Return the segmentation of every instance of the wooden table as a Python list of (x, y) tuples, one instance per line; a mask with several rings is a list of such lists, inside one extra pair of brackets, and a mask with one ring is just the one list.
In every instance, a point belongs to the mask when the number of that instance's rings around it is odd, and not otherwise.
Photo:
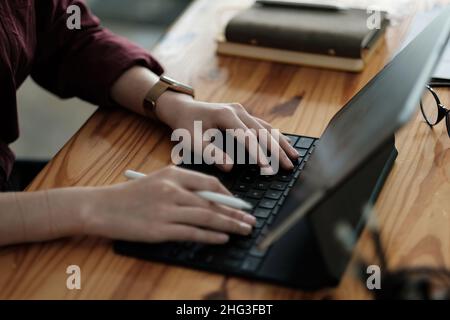
[[(169, 75), (193, 83), (201, 99), (220, 102), (240, 101), (255, 115), (270, 121), (283, 131), (319, 137), (333, 115), (384, 66), (399, 45), (408, 30), (409, 20), (389, 29), (385, 42), (363, 74), (354, 74), (216, 56), (214, 40), (224, 22), (238, 9), (249, 4), (250, 0), (200, 0), (193, 3), (156, 49), (155, 54), (166, 65)], [(118, 256), (113, 253), (111, 241), (96, 238), (86, 237), (56, 241), (49, 243), (8, 247), (0, 250), (0, 298), (39, 299), (196, 299), (220, 298), (241, 299), (288, 299), (321, 298), (330, 294), (335, 298), (365, 298), (370, 297), (348, 271), (337, 289), (325, 292), (306, 293), (271, 285)], [(378, 215), (382, 228), (382, 239), (392, 267), (425, 265), (430, 266), (450, 266), (450, 141), (442, 124), (432, 132), (424, 123), (419, 113), (412, 122), (397, 135), (397, 144), (400, 155), (377, 204)], [(124, 181), (121, 172), (130, 167), (149, 172), (167, 165), (170, 160), (169, 130), (125, 111), (111, 111), (99, 110), (65, 146), (31, 185), (29, 191), (59, 187), (107, 185)], [(82, 272), (82, 290), (69, 291), (66, 287), (66, 267), (73, 264), (80, 265)], [(356, 251), (375, 263), (371, 242), (364, 231)]]

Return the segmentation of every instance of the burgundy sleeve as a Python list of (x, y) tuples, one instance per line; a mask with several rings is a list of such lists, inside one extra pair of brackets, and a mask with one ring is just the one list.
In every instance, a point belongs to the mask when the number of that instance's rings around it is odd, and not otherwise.
[[(136, 65), (147, 67), (157, 74), (161, 74), (163, 70), (161, 66), (148, 52), (127, 40), (114, 34), (100, 26), (99, 19), (92, 14), (82, 0), (38, 0), (36, 4), (37, 48), (31, 74), (34, 80), (43, 87), (63, 98), (76, 96), (97, 105), (106, 106), (114, 104), (110, 98), (110, 89), (114, 82), (129, 68)], [(67, 26), (68, 15), (67, 8), (72, 5), (77, 5), (81, 10), (81, 29), (70, 30)]]

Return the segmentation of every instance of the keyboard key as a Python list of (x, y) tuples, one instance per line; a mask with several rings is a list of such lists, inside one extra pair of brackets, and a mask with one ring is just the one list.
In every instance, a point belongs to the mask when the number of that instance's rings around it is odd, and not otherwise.
[(198, 246), (198, 244), (193, 242), (183, 242), (185, 243), (181, 243), (181, 246), (186, 249), (193, 249), (193, 248)]
[(170, 249), (167, 255), (168, 255), (168, 257), (174, 258), (178, 258), (178, 257), (181, 253), (182, 252), (182, 248), (179, 246), (177, 245), (172, 248), (170, 248)]
[(259, 207), (254, 210), (253, 215), (258, 218), (266, 219), (270, 215), (271, 211), (269, 209), (265, 209)]
[(276, 216), (272, 215), (267, 219), (266, 224), (267, 225), (271, 225), (274, 221), (275, 217)]
[(302, 161), (304, 159), (301, 157), (299, 157), (294, 160), (292, 160), (292, 164), (293, 163), (295, 167), (298, 167)]
[(252, 173), (253, 174), (259, 174), (260, 170), (259, 166), (255, 165), (253, 165), (248, 168), (248, 172)]
[(189, 251), (187, 257), (188, 260), (193, 260), (197, 258), (196, 256), (196, 252), (192, 251)]
[(313, 145), (314, 141), (314, 139), (310, 138), (303, 137), (298, 140), (298, 141), (295, 145), (296, 148), (308, 149)]
[(252, 248), (249, 253), (252, 256), (258, 258), (262, 258), (266, 255), (267, 251), (262, 251), (258, 249), (259, 248), (255, 246), (255, 247)]
[(241, 267), (242, 270), (248, 272), (253, 272), (257, 270), (261, 262), (261, 259), (253, 257), (248, 257), (244, 262)]
[(277, 175), (277, 180), (279, 181), (286, 182), (290, 182), (292, 179), (292, 174), (282, 174), (278, 176)]
[(234, 260), (242, 260), (246, 257), (247, 253), (247, 251), (240, 249), (232, 248), (227, 251), (227, 253), (228, 257)]
[(308, 153), (308, 149), (304, 149), (296, 148), (296, 149), (301, 157), (305, 157)]
[(226, 180), (228, 181), (224, 181), (222, 182), (223, 186), (229, 190), (231, 190), (234, 183), (232, 182), (234, 181), (232, 181)]
[[(267, 226), (263, 228), (260, 233), (261, 238), (265, 236), (269, 233), (269, 229)], [(256, 242), (259, 243), (260, 243), (260, 241), (264, 240), (262, 239), (258, 239), (260, 240)]]
[(309, 154), (308, 153), (304, 159), (304, 162), (308, 162), (310, 158), (311, 155)]
[(253, 239), (257, 239), (259, 237), (261, 230), (262, 229), (253, 229), (253, 230), (250, 236)]
[(197, 262), (211, 264), (214, 260), (214, 255), (210, 252), (206, 251), (204, 252), (202, 251), (196, 254), (195, 259)]
[(273, 215), (277, 215), (279, 212), (281, 208), (281, 206), (276, 206), (278, 207), (274, 207), (276, 208), (272, 211)]
[(234, 197), (242, 199), (245, 195), (244, 193), (234, 192), (233, 191), (233, 195)]
[(260, 201), (259, 206), (260, 207), (267, 209), (272, 209), (276, 206), (277, 202), (276, 200), (275, 200), (264, 199)]
[(199, 261), (203, 263), (210, 264), (214, 261), (214, 256), (211, 254), (209, 254), (199, 258)]
[(250, 186), (246, 184), (240, 183), (238, 183), (234, 186), (233, 191), (242, 192), (248, 192), (250, 188)]
[(299, 168), (299, 171), (302, 171), (304, 169), (305, 165), (305, 161), (303, 161)]
[(299, 157), (298, 159), (293, 162), (294, 166), (295, 166), (295, 170), (299, 170), (298, 169), (302, 163), (304, 158), (303, 157)]
[(282, 195), (283, 193), (282, 191), (268, 190), (265, 194), (264, 196), (267, 198), (274, 200), (278, 200)]
[(181, 250), (177, 256), (176, 257), (177, 260), (185, 260), (192, 259), (189, 257), (193, 255), (192, 254), (190, 251), (186, 250)]
[(249, 238), (245, 238), (247, 239), (243, 239), (232, 242), (232, 245), (238, 247), (236, 248), (248, 249), (252, 247), (253, 243), (253, 239)]
[(257, 218), (256, 224), (254, 228), (259, 229), (263, 227), (266, 221), (263, 219)]
[(272, 189), (280, 191), (284, 191), (287, 187), (287, 183), (277, 182), (275, 182), (271, 184), (270, 187)]
[(259, 189), (260, 190), (265, 190), (269, 189), (270, 184), (267, 182), (258, 182), (257, 184), (256, 182), (255, 188)]
[(203, 260), (201, 259), (206, 259), (206, 257), (212, 255), (211, 248), (211, 246), (205, 245), (201, 245), (199, 244), (195, 250), (196, 252), (196, 259)]
[(264, 191), (252, 189), (253, 190), (251, 190), (247, 193), (247, 197), (249, 197), (255, 199), (261, 199), (264, 195)]
[(258, 180), (263, 181), (271, 181), (273, 180), (275, 176), (273, 175), (260, 175), (258, 178)]
[(288, 135), (284, 135), (288, 138), (289, 138), (291, 146), (294, 146), (297, 142), (299, 139), (299, 137), (298, 136)]
[(240, 177), (239, 182), (245, 184), (249, 184), (253, 183), (255, 178), (253, 177), (255, 176), (248, 175), (244, 175)]
[(253, 208), (257, 207), (259, 202), (259, 200), (246, 197), (245, 197), (242, 199), (252, 205)]
[(226, 259), (221, 262), (223, 263), (218, 262), (218, 265), (221, 265), (227, 268), (236, 269), (238, 269), (241, 264), (241, 260), (237, 259)]

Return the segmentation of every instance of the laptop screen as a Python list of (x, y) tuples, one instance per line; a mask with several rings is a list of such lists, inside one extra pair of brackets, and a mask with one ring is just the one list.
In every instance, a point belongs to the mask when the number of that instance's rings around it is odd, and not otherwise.
[[(287, 232), (294, 224), (313, 208), (326, 199), (327, 195), (338, 187), (348, 178), (352, 175), (376, 152), (393, 137), (394, 133), (412, 117), (418, 109), (420, 99), (427, 83), (448, 41), (450, 29), (450, 8), (448, 8), (427, 27), (420, 35), (403, 50), (339, 112), (333, 118), (320, 140), (298, 183), (294, 187), (282, 210), (290, 213), (288, 218), (279, 221), (263, 242), (263, 246), (267, 246)], [(327, 223), (331, 224), (336, 223), (336, 219), (329, 219)]]
[(446, 12), (438, 18), (414, 41), (404, 50), (398, 54), (390, 64), (383, 70), (333, 118), (318, 144), (317, 148), (305, 173), (309, 172), (313, 174), (314, 183), (326, 188), (331, 188), (335, 186), (350, 174), (403, 125), (413, 116), (418, 109), (421, 96), (448, 39), (450, 18), (450, 11), (446, 10)]

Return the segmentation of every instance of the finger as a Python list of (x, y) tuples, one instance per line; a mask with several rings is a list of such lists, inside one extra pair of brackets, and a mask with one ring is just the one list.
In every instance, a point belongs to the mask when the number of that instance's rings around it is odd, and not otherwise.
[(275, 136), (278, 135), (278, 139), (281, 147), (291, 159), (295, 160), (299, 158), (299, 154), (297, 150), (291, 145), (290, 140), (289, 138), (282, 134), (277, 130), (272, 131), (273, 127), (267, 122), (259, 118), (255, 117), (254, 117), (263, 127), (272, 132)]
[(205, 228), (210, 230), (228, 233), (232, 233), (242, 235), (249, 235), (252, 230), (252, 226), (246, 223), (221, 214), (209, 209), (197, 208), (179, 208), (173, 217), (175, 223), (186, 224), (193, 226)]
[[(277, 130), (270, 128), (265, 127), (248, 113), (244, 113), (242, 116), (245, 123), (250, 127), (255, 129), (261, 134), (266, 134), (268, 141), (268, 147), (271, 153), (272, 157), (275, 157), (274, 161), (280, 161), (281, 165), (284, 169), (291, 170), (295, 167), (284, 150), (280, 145), (278, 141), (280, 141), (279, 139), (280, 135)], [(277, 134), (274, 138), (273, 134)]]
[(229, 235), (224, 233), (206, 230), (190, 226), (183, 225), (177, 224), (171, 224), (163, 228), (163, 231), (166, 236), (167, 240), (174, 241), (186, 241), (202, 243), (211, 244), (226, 244), (229, 240)]
[(201, 173), (185, 169), (175, 167), (171, 167), (171, 178), (173, 178), (173, 181), (184, 188), (193, 191), (209, 191), (216, 192), (228, 195), (232, 195), (225, 187), (217, 178)]
[(221, 170), (227, 172), (231, 171), (234, 165), (233, 161), (228, 154), (218, 147), (213, 144), (214, 143), (207, 141), (203, 141), (203, 151), (204, 161), (208, 164), (213, 164)]
[(256, 218), (252, 215), (243, 211), (238, 210), (221, 205), (213, 204), (212, 210), (219, 213), (229, 217), (246, 223), (252, 225), (250, 226), (255, 226), (256, 224)]
[(273, 133), (280, 135), (279, 141), (281, 148), (285, 151), (289, 158), (293, 160), (297, 160), (300, 156), (300, 155), (297, 150), (293, 147), (287, 137), (286, 137), (278, 132), (279, 133)]
[[(264, 139), (268, 140), (268, 149), (270, 150), (272, 157), (276, 157), (272, 161), (279, 161), (284, 169), (292, 170), (294, 166), (286, 153), (279, 143), (279, 139), (280, 135), (277, 130), (275, 130), (269, 126), (266, 127), (261, 124), (258, 120), (247, 113), (244, 113), (242, 116), (244, 121), (248, 126), (257, 129), (260, 135), (265, 134)], [(260, 141), (263, 140), (261, 136), (260, 137)], [(275, 136), (272, 134), (276, 134)]]
[(263, 127), (270, 131), (270, 130), (274, 129), (272, 125), (266, 121), (258, 117), (254, 116), (252, 117), (257, 120)]
[[(252, 226), (256, 224), (256, 220), (255, 217), (245, 212), (224, 206), (215, 204), (208, 201), (202, 198), (196, 194), (182, 189), (177, 191), (175, 197), (175, 204), (184, 207), (203, 209), (210, 210), (218, 214), (222, 214), (232, 219), (252, 225)], [(179, 216), (178, 214), (174, 215), (174, 219)], [(176, 220), (170, 220), (176, 223)]]
[[(257, 120), (263, 127), (270, 131), (274, 129), (272, 125), (266, 121), (260, 118), (253, 116), (253, 118)], [(282, 139), (289, 143), (290, 141), (290, 139), (286, 136), (285, 135), (280, 133), (280, 140)]]
[(173, 191), (172, 189), (174, 203), (179, 206), (187, 207), (210, 208), (211, 206), (211, 202), (202, 198), (193, 192), (185, 189), (181, 186), (177, 186)]
[(291, 145), (290, 141), (287, 137), (280, 133), (280, 131), (274, 129), (270, 131), (277, 141), (279, 141), (279, 145), (288, 157), (289, 158), (293, 160), (297, 160), (300, 156), (297, 150)]
[[(221, 129), (239, 129), (241, 130), (240, 134), (236, 134), (234, 135), (236, 139), (239, 143), (243, 144), (251, 157), (256, 160), (258, 165), (262, 167), (269, 167), (269, 162), (261, 147), (255, 134), (237, 115), (233, 113), (233, 114), (226, 119), (224, 123), (227, 127), (224, 127), (222, 123)], [(253, 146), (256, 146), (256, 151), (255, 149)]]

